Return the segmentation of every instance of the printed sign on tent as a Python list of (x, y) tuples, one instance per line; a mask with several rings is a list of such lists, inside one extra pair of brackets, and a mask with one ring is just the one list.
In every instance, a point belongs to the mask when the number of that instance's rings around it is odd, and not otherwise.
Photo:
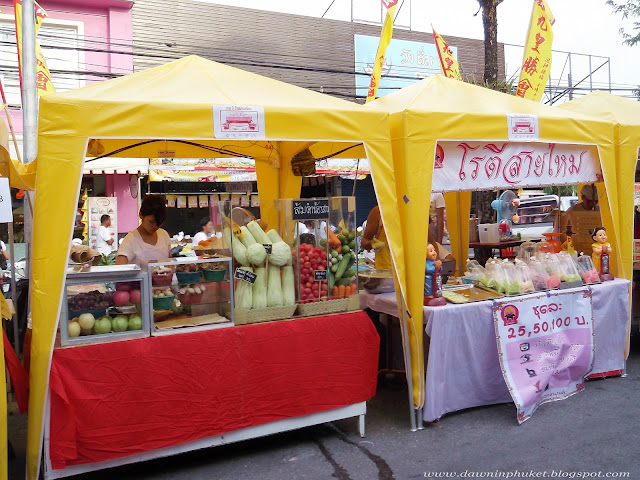
[(260, 106), (218, 105), (213, 105), (214, 136), (218, 139), (266, 139), (265, 126), (264, 107)]
[(584, 377), (593, 369), (595, 346), (594, 339), (592, 297), (591, 290), (587, 287), (563, 291), (547, 292), (536, 295), (494, 302), (493, 315), (501, 368), (507, 386), (517, 408), (517, 422), (522, 423), (532, 415), (539, 405), (551, 401), (564, 399), (584, 389)]
[(433, 171), (433, 190), (438, 192), (505, 189), (533, 187), (544, 185), (563, 185), (585, 183), (594, 183), (603, 181), (597, 147), (592, 145), (559, 144), (538, 142), (530, 143), (477, 141), (438, 141), (436, 160), (437, 167)]
[(8, 223), (13, 222), (13, 212), (12, 207), (11, 196), (8, 178), (0, 178), (0, 223)]

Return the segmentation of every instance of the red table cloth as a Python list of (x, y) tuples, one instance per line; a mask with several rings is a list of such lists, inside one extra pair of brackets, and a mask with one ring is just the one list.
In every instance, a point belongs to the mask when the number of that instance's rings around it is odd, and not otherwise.
[(69, 465), (98, 462), (170, 446), (265, 423), (337, 408), (364, 401), (376, 395), (379, 337), (368, 316), (362, 311), (334, 315), (177, 334), (54, 350), (50, 376), (50, 457), (53, 469), (62, 469)]

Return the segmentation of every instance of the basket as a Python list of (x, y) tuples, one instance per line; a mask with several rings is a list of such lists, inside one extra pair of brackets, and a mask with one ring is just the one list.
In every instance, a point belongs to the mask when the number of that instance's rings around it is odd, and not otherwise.
[(271, 321), (291, 318), (296, 310), (297, 305), (286, 305), (288, 306), (270, 307), (250, 310), (246, 309), (240, 309), (236, 308), (234, 311), (234, 325), (243, 325), (259, 323)]
[(171, 274), (152, 274), (152, 286), (167, 286), (171, 285), (173, 275)]
[(182, 285), (189, 285), (194, 284), (200, 281), (201, 274), (200, 270), (196, 272), (176, 272), (176, 276), (179, 284)]
[(173, 302), (175, 295), (159, 297), (153, 297), (153, 306), (154, 310), (169, 310), (173, 304)]
[(226, 273), (226, 268), (223, 269), (215, 270), (202, 270), (204, 278), (207, 281), (223, 281)]
[(313, 303), (301, 304), (298, 305), (298, 314), (302, 316), (311, 316), (337, 312), (342, 312), (347, 310), (348, 298), (340, 298), (342, 299), (327, 300)]

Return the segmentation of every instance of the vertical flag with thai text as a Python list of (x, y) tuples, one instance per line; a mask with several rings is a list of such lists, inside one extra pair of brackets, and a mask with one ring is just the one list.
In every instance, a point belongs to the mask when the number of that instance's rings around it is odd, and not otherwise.
[(375, 99), (379, 84), (381, 74), (385, 59), (385, 53), (392, 37), (393, 21), (398, 0), (381, 0), (383, 5), (386, 7), (386, 16), (383, 25), (379, 43), (372, 71), (370, 85), (368, 90), (366, 102), (368, 102)]
[(434, 39), (437, 48), (443, 74), (447, 77), (456, 79), (462, 81), (462, 75), (461, 77), (458, 61), (454, 58), (452, 50), (444, 40), (432, 27)]
[(540, 101), (543, 95), (546, 83), (550, 74), (552, 58), (553, 25), (555, 20), (546, 0), (534, 0), (534, 4), (525, 48), (522, 68), (516, 95), (520, 97), (530, 99), (534, 101)]
[[(36, 88), (38, 96), (42, 96), (51, 93), (55, 92), (50, 73), (44, 56), (40, 46), (36, 38), (35, 42), (36, 58)], [(19, 74), (21, 84), (22, 82), (22, 21), (23, 17), (22, 4), (22, 0), (14, 0), (16, 36), (18, 52)], [(47, 16), (46, 11), (36, 2), (33, 3), (35, 8), (33, 18), (35, 25), (35, 35), (37, 36), (38, 32), (43, 21)]]

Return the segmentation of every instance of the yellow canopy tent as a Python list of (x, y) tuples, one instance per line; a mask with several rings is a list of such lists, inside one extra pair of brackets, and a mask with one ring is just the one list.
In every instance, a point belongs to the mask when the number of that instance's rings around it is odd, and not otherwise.
[[(621, 262), (621, 269), (619, 273), (629, 280), (633, 278), (633, 261), (634, 189), (636, 165), (640, 151), (640, 104), (636, 101), (620, 97), (601, 91), (596, 91), (572, 101), (563, 104), (558, 107), (573, 112), (584, 113), (608, 120), (615, 125), (615, 149), (617, 180), (619, 231), (617, 248), (620, 252)], [(625, 351), (625, 360), (629, 356), (629, 337)], [(629, 317), (629, 334), (631, 326), (631, 316)]]
[[(24, 165), (11, 159), (9, 153), (7, 128), (4, 122), (0, 122), (0, 177), (9, 178), (9, 185), (14, 188), (32, 190), (35, 179), (35, 165)], [(4, 350), (2, 338), (0, 338), (0, 480), (5, 480), (8, 476), (8, 457), (7, 418), (7, 399), (4, 354)]]
[[(36, 479), (42, 443), (44, 401), (47, 389), (52, 347), (61, 305), (61, 298), (74, 218), (85, 156), (163, 157), (190, 158), (199, 157), (246, 156), (255, 158), (260, 200), (266, 211), (266, 221), (275, 227), (278, 218), (269, 208), (275, 198), (296, 198), (300, 192), (301, 178), (291, 175), (291, 159), (295, 154), (315, 144), (321, 152), (333, 152), (362, 143), (371, 163), (373, 174), (378, 177), (394, 179), (389, 138), (388, 114), (193, 56), (162, 66), (75, 90), (43, 97), (40, 102), (38, 141), (38, 162), (34, 219), (32, 294), (32, 340), (27, 464), (28, 478)], [(221, 126), (214, 121), (214, 111), (216, 106), (248, 106), (264, 112), (264, 134), (262, 139), (216, 138), (213, 130)], [(389, 196), (390, 183), (383, 183), (382, 195)]]
[[(400, 218), (402, 233), (401, 243), (392, 237), (389, 241), (396, 266), (404, 264), (406, 277), (399, 280), (406, 283), (406, 313), (408, 326), (414, 404), (416, 408), (422, 407), (424, 401), (423, 328), (423, 290), (429, 203), (437, 144), (443, 141), (466, 141), (509, 142), (507, 114), (524, 114), (536, 116), (539, 124), (539, 142), (597, 145), (606, 189), (601, 205), (605, 224), (614, 242), (618, 234), (617, 209), (609, 210), (609, 204), (618, 205), (613, 145), (613, 127), (609, 122), (539, 104), (513, 96), (436, 75), (378, 99), (368, 105), (391, 113), (391, 136), (397, 193), (395, 198), (378, 197), (385, 222), (396, 211)], [(452, 251), (460, 267), (464, 268), (468, 246), (468, 223), (471, 192), (450, 191), (445, 196)], [(379, 188), (385, 179), (378, 178), (376, 184)], [(385, 191), (393, 191), (391, 184)]]

